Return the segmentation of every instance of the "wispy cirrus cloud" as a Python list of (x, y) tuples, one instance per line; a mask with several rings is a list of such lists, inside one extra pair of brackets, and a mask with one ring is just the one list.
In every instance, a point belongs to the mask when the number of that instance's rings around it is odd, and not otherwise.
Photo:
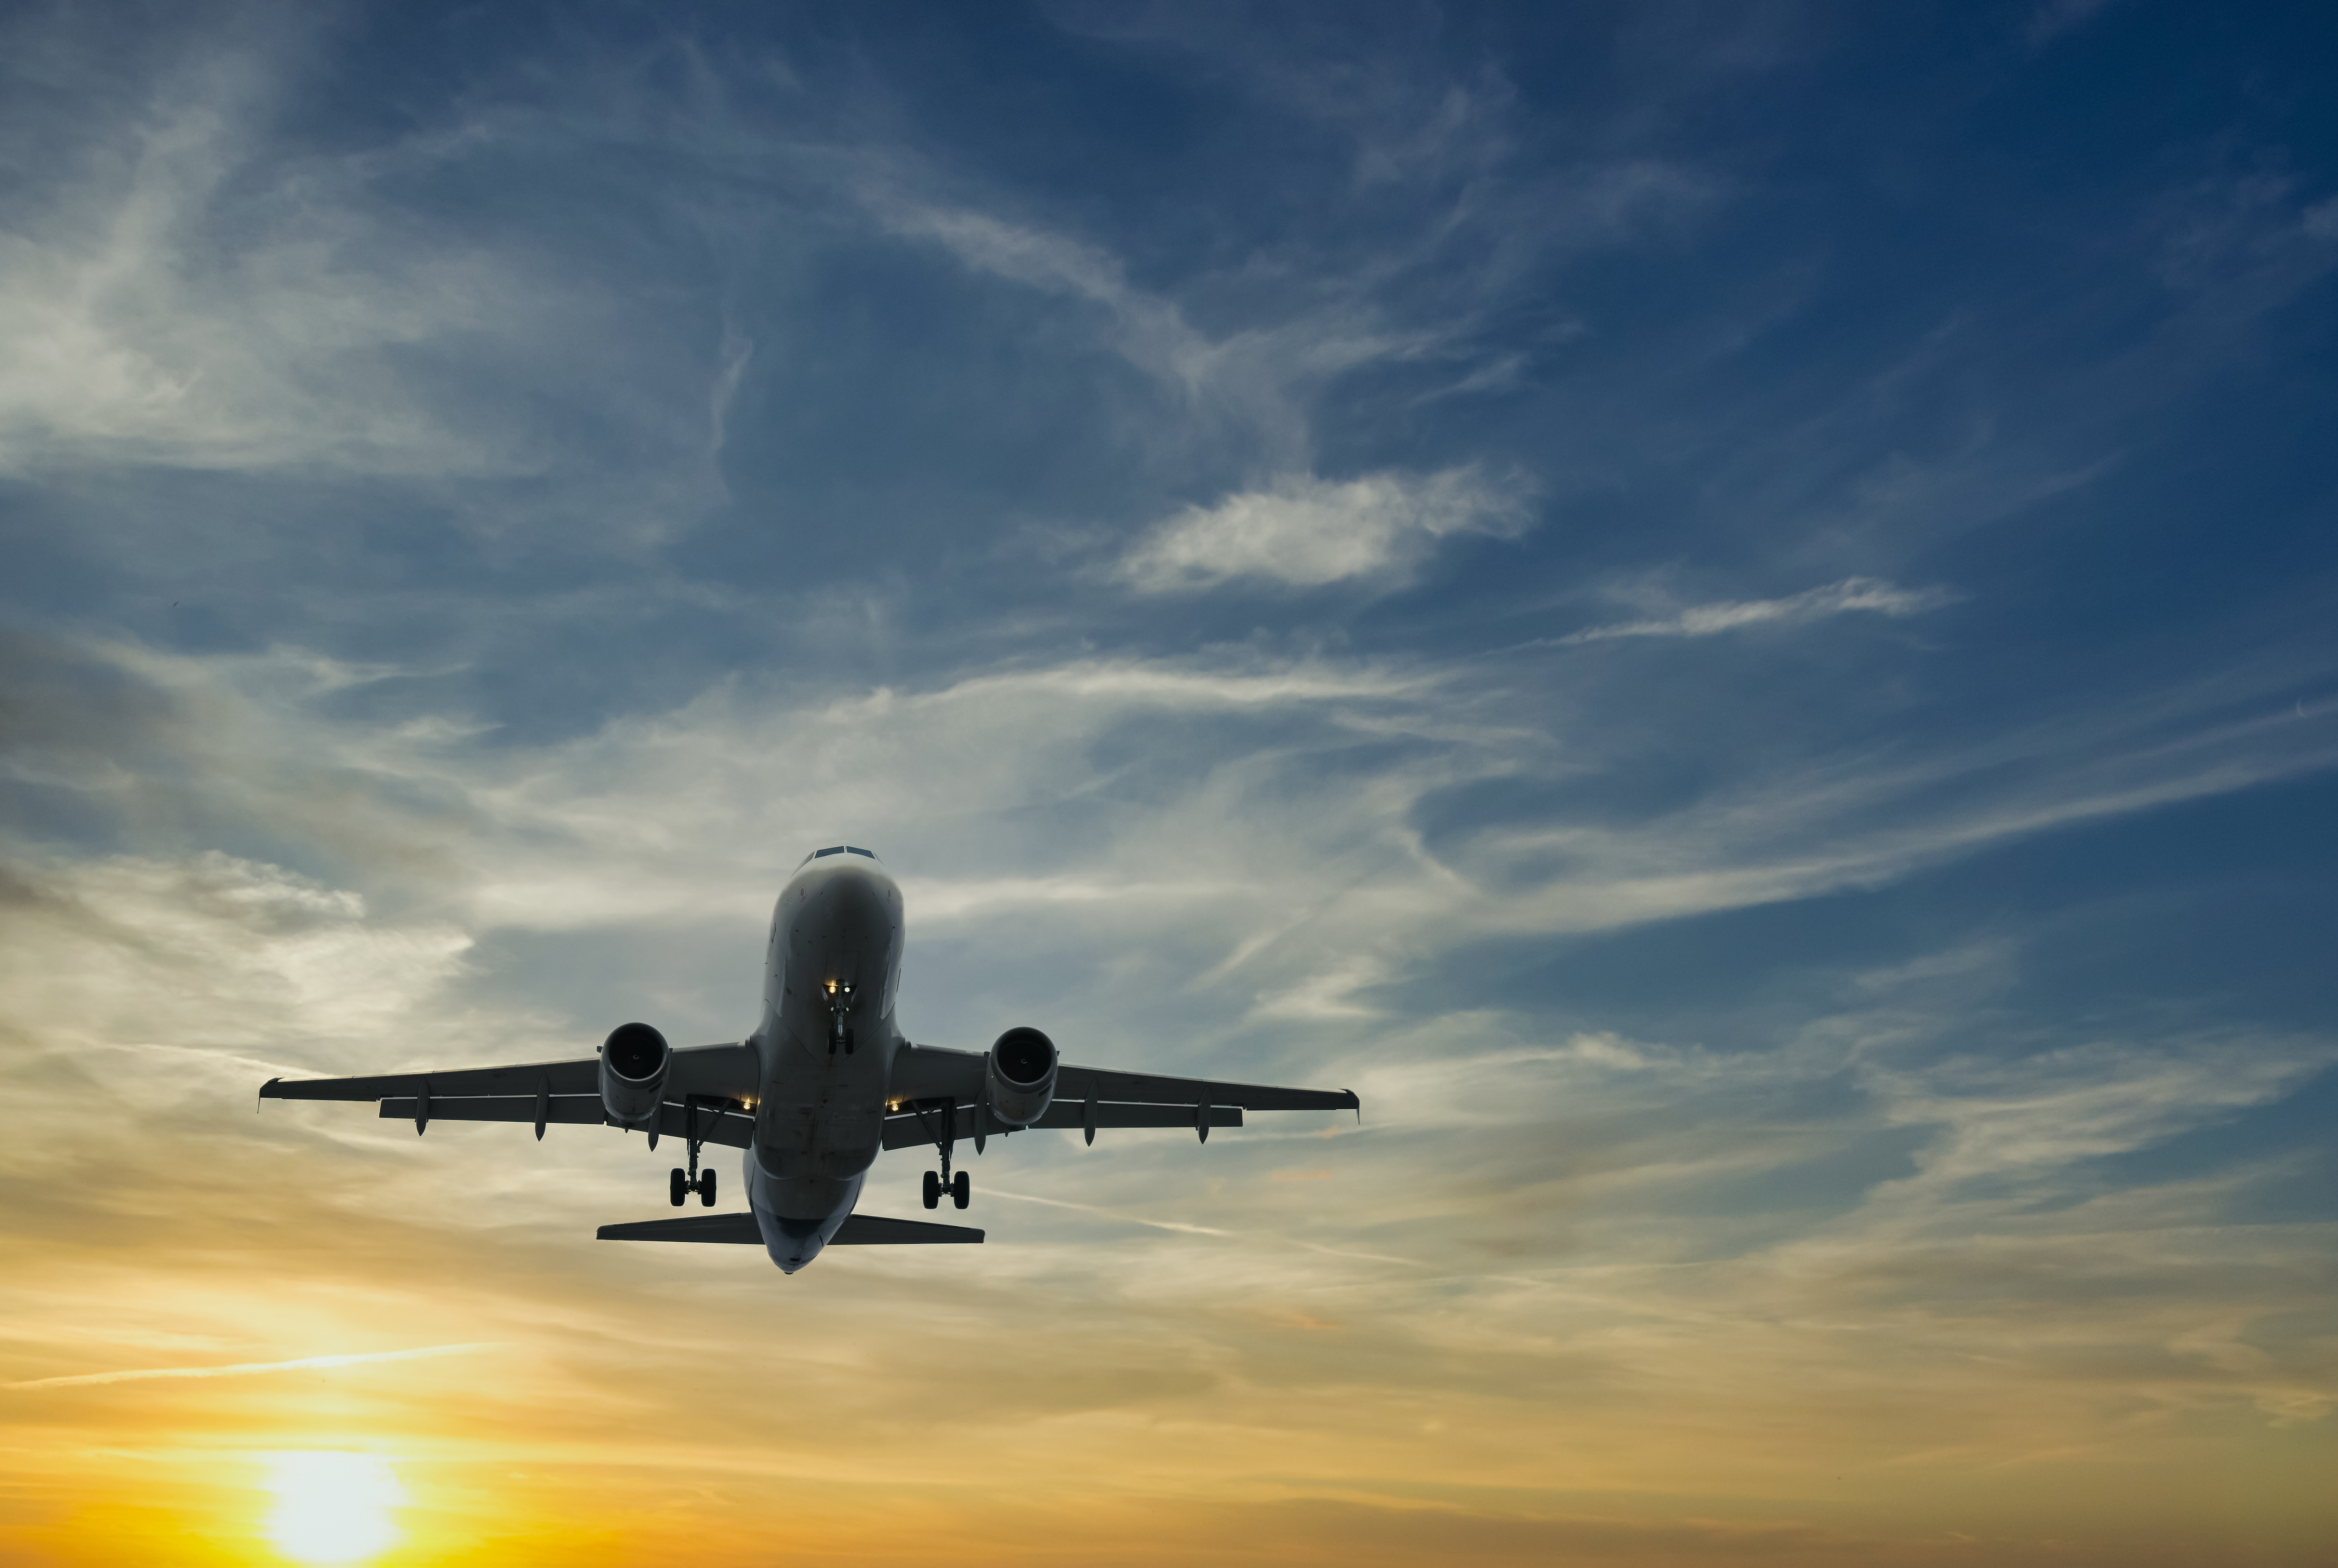
[(1957, 602), (1960, 595), (1944, 588), (1902, 589), (1881, 580), (1855, 577), (1780, 599), (1716, 603), (1690, 607), (1673, 615), (1589, 628), (1555, 640), (1560, 645), (1632, 638), (1700, 638), (1761, 625), (1797, 626), (1847, 612), (1872, 612), (1897, 619), (1929, 612)]

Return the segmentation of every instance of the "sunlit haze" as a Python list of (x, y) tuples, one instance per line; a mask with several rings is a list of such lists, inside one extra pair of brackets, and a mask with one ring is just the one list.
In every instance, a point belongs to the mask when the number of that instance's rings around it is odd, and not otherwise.
[[(2338, 1523), (2338, 7), (2085, 0), (1834, 4), (142, 5), (25, 2), (0, 10), (0, 1564), (64, 1565), (1006, 1563), (2320, 1565)], [(266, 1080), (584, 1057), (629, 1019), (697, 1046), (752, 1029), (771, 901), (807, 850), (848, 841), (878, 851), (906, 900), (899, 1021), (912, 1041), (972, 1051), (1034, 1024), (1076, 1064), (1357, 1092), (1362, 1115), (1254, 1113), (1242, 1129), (1017, 1133), (963, 1157), (983, 1246), (835, 1248), (788, 1278), (757, 1248), (595, 1241), (597, 1225), (664, 1218), (677, 1148), (606, 1128), (384, 1121), (368, 1105), (259, 1102)], [(924, 1152), (881, 1155), (860, 1210), (919, 1219)], [(722, 1210), (743, 1207), (738, 1152), (714, 1149)]]
[(276, 1550), (293, 1562), (309, 1563), (353, 1563), (377, 1557), (398, 1539), (391, 1514), (404, 1498), (389, 1462), (373, 1455), (311, 1452), (270, 1455), (269, 1486), (275, 1498), (270, 1533)]

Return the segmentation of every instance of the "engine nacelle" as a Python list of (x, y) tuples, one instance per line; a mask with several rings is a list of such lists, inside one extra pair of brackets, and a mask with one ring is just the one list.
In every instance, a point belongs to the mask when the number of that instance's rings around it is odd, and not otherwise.
[(604, 1108), (611, 1120), (636, 1127), (651, 1122), (659, 1109), (672, 1062), (672, 1051), (662, 1034), (650, 1025), (637, 1022), (622, 1024), (609, 1034), (599, 1054), (599, 1086)]
[(997, 1039), (986, 1058), (986, 1090), (991, 1112), (1000, 1122), (1019, 1127), (1034, 1122), (1049, 1108), (1055, 1090), (1058, 1061), (1057, 1052), (1049, 1037), (1036, 1028), (1022, 1026), (1008, 1030)]

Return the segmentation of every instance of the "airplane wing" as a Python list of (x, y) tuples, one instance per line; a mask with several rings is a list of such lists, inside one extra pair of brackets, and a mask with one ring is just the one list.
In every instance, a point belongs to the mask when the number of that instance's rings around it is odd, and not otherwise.
[[(1288, 1088), (1137, 1073), (1059, 1064), (1054, 1101), (1035, 1126), (1060, 1128), (1242, 1126), (1243, 1111), (1361, 1109), (1353, 1092)], [(967, 1138), (977, 1131), (1002, 1132), (995, 1122), (985, 1127), (978, 1111), (985, 1080), (983, 1054), (908, 1044), (896, 1056), (889, 1095), (903, 1110), (884, 1122), (884, 1145), (889, 1149), (932, 1142), (940, 1132), (938, 1100), (951, 1101), (951, 1136)]]
[[(309, 1080), (271, 1079), (260, 1092), (262, 1098), (379, 1102), (381, 1116), (413, 1120), (420, 1132), (433, 1120), (481, 1121), (597, 1125), (608, 1122), (600, 1099), (597, 1058), (503, 1066)], [(752, 1130), (752, 1114), (727, 1102), (751, 1100), (758, 1091), (756, 1057), (752, 1046), (732, 1044), (674, 1050), (656, 1131), (665, 1135), (683, 1137), (688, 1119), (684, 1098), (726, 1102), (716, 1107), (702, 1103), (695, 1116), (702, 1140), (744, 1149)]]
[[(762, 1240), (752, 1212), (736, 1212), (600, 1226), (595, 1239), (610, 1240), (762, 1245)], [(983, 1230), (869, 1215), (850, 1214), (830, 1241), (832, 1245), (981, 1243), (986, 1237)]]

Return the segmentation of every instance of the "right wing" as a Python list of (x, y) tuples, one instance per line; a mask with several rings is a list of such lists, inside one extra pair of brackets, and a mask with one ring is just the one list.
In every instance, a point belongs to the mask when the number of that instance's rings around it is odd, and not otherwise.
[[(419, 1132), (432, 1120), (597, 1124), (608, 1122), (600, 1096), (598, 1057), (501, 1066), (322, 1079), (271, 1080), (260, 1090), (262, 1098), (379, 1102), (381, 1117), (414, 1120)], [(690, 1119), (684, 1097), (702, 1101), (696, 1115), (699, 1136), (705, 1141), (742, 1148), (748, 1146), (753, 1117), (742, 1105), (759, 1093), (758, 1061), (752, 1046), (732, 1044), (674, 1050), (656, 1130), (663, 1135), (683, 1137)]]

